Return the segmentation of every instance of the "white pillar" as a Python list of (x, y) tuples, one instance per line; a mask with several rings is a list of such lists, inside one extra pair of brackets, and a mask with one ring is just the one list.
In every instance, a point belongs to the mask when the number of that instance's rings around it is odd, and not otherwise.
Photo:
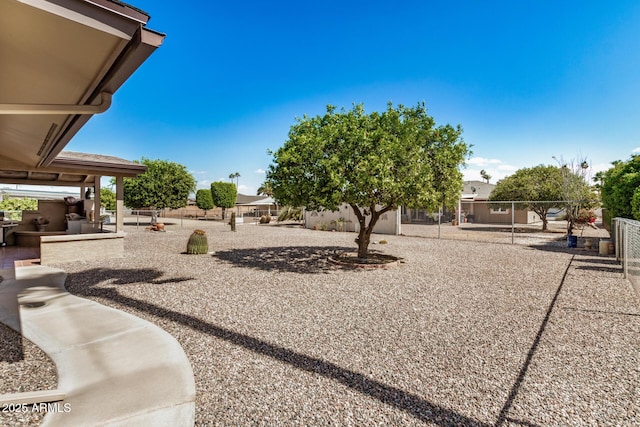
[(101, 212), (101, 199), (100, 184), (101, 176), (95, 176), (94, 179), (94, 221), (99, 221)]

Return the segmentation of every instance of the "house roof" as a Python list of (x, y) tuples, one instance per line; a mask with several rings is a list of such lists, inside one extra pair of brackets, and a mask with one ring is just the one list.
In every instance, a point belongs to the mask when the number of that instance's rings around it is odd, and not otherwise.
[(240, 194), (239, 192), (237, 195), (236, 201), (236, 205), (250, 205), (255, 204), (255, 202), (265, 199), (266, 199), (266, 197), (262, 195), (255, 196)]
[(145, 27), (150, 16), (140, 10), (119, 1), (107, 0), (2, 0), (0, 4), (0, 51), (4, 53), (0, 72), (0, 170), (13, 170), (17, 168), (34, 173), (39, 169), (53, 166), (66, 145), (94, 114), (105, 111), (110, 106), (111, 97), (163, 41), (165, 36)]
[[(262, 206), (275, 205), (276, 203), (274, 199), (270, 197), (258, 196), (261, 198), (251, 201), (252, 202), (238, 203), (237, 201), (236, 205), (247, 206)], [(253, 196), (249, 196), (247, 197), (251, 197)]]
[(488, 200), (490, 195), (492, 191), (495, 187), (495, 184), (492, 184), (481, 181), (465, 181), (463, 184), (463, 192), (462, 197), (463, 199), (484, 200)]

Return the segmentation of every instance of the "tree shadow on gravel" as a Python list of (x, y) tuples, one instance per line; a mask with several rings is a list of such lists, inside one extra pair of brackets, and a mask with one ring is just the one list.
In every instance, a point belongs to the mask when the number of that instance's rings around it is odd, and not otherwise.
[[(464, 226), (460, 225), (459, 229), (466, 232), (476, 232), (484, 233), (486, 232), (511, 234), (512, 230), (511, 226), (489, 226), (485, 227), (481, 226)], [(550, 235), (557, 234), (559, 233), (557, 231), (549, 230), (543, 231), (540, 225), (539, 227), (535, 228), (529, 227), (515, 227), (512, 231), (516, 234), (546, 234)]]
[(396, 408), (423, 422), (441, 426), (478, 426), (485, 427), (490, 425), (476, 420), (450, 409), (432, 403), (420, 396), (370, 378), (358, 372), (343, 368), (336, 364), (320, 358), (309, 356), (281, 346), (207, 322), (195, 316), (176, 311), (139, 299), (123, 295), (114, 287), (98, 288), (96, 293), (96, 285), (104, 281), (123, 285), (139, 282), (141, 277), (145, 277), (149, 283), (173, 283), (175, 279), (158, 279), (163, 275), (160, 271), (151, 269), (139, 271), (135, 270), (94, 269), (86, 272), (72, 273), (67, 276), (67, 287), (73, 294), (84, 297), (95, 296), (111, 300), (122, 308), (157, 317), (159, 321), (169, 320), (181, 326), (212, 337), (219, 339), (303, 371), (329, 379), (389, 406)]
[(102, 293), (103, 288), (97, 288), (96, 285), (105, 282), (114, 285), (127, 285), (137, 283), (148, 283), (158, 285), (188, 281), (195, 278), (180, 277), (160, 279), (165, 273), (156, 269), (122, 269), (92, 268), (94, 269), (85, 270), (68, 274), (65, 286), (70, 293), (83, 296), (96, 296)]
[(613, 266), (609, 267), (605, 266), (599, 266), (587, 265), (585, 266), (578, 266), (577, 265), (576, 270), (580, 270), (595, 271), (605, 273), (617, 273), (622, 274), (623, 270), (621, 266)]
[(245, 267), (267, 271), (291, 272), (308, 274), (327, 273), (340, 267), (330, 262), (329, 258), (346, 251), (353, 251), (354, 248), (332, 246), (328, 247), (296, 246), (283, 246), (279, 247), (241, 249), (234, 249), (214, 252), (213, 257), (240, 267)]
[(584, 257), (579, 258), (575, 261), (579, 262), (605, 264), (610, 265), (620, 265), (620, 264), (616, 259), (614, 256), (610, 256), (606, 255), (608, 256), (592, 256), (588, 258)]

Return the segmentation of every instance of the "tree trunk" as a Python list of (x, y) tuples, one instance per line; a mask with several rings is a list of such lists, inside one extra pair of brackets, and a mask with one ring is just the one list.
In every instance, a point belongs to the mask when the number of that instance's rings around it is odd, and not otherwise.
[(368, 248), (373, 230), (378, 220), (382, 214), (392, 209), (392, 206), (388, 206), (378, 211), (375, 210), (375, 205), (373, 205), (369, 208), (371, 217), (368, 226), (366, 223), (366, 217), (369, 216), (359, 210), (361, 209), (352, 203), (351, 206), (358, 219), (360, 226), (358, 237), (355, 242), (358, 244), (358, 258), (364, 259), (368, 259)]
[(363, 220), (360, 224), (360, 229), (358, 237), (356, 241), (358, 245), (358, 258), (364, 259), (368, 259), (368, 248), (370, 241), (371, 231), (370, 227), (366, 227), (363, 223)]
[(548, 220), (546, 216), (546, 215), (542, 216), (541, 217), (543, 223), (542, 227), (542, 231), (547, 231), (548, 229)]

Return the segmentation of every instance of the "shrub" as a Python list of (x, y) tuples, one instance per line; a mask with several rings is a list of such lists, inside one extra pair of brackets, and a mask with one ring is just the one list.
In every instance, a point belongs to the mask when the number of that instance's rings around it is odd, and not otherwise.
[(328, 229), (327, 223), (323, 222), (317, 222), (313, 227), (314, 231), (315, 230), (327, 231)]
[(205, 231), (197, 229), (190, 235), (189, 240), (187, 246), (187, 254), (204, 254), (208, 253), (208, 243)]
[(261, 216), (259, 223), (262, 224), (267, 224), (271, 222), (271, 216), (269, 215), (265, 215)]
[(290, 220), (299, 221), (303, 219), (303, 213), (302, 208), (298, 207), (285, 206), (281, 209), (277, 219), (278, 222), (283, 221)]

